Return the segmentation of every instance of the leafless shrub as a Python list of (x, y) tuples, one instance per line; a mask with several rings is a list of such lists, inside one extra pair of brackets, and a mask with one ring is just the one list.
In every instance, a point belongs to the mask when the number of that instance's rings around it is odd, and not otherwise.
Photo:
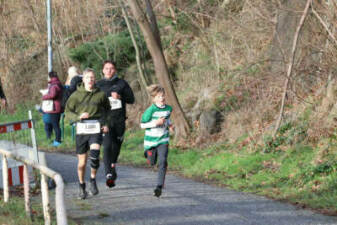
[[(1, 1), (0, 22), (2, 31), (0, 34), (0, 38), (2, 45), (0, 49), (0, 65), (1, 79), (4, 84), (4, 88), (10, 105), (15, 105), (30, 100), (36, 100), (40, 98), (38, 90), (45, 87), (47, 74), (47, 52), (46, 48), (47, 44), (45, 5), (45, 1), (25, 0), (19, 3), (13, 0), (7, 1)], [(114, 4), (104, 0), (92, 1), (84, 1), (54, 0), (52, 5), (53, 13), (53, 29), (54, 67), (63, 81), (66, 76), (66, 70), (72, 64), (66, 53), (67, 47), (72, 46), (73, 47), (79, 43), (96, 39), (97, 37), (116, 32), (113, 19), (116, 14), (111, 12), (115, 8)]]
[[(215, 107), (227, 117), (221, 127), (224, 138), (235, 139), (248, 132), (254, 138), (271, 127), (279, 108), (282, 86), (285, 75), (284, 71), (272, 73), (270, 67), (270, 51), (276, 34), (277, 16), (281, 11), (294, 10), (284, 6), (280, 0), (233, 0), (213, 1), (201, 0), (194, 4), (187, 0), (178, 0), (163, 1), (155, 0), (153, 6), (159, 19), (171, 19), (173, 26), (165, 25), (161, 33), (163, 39), (169, 40), (169, 48), (164, 51), (169, 60), (169, 66), (174, 68), (177, 77), (176, 88), (179, 99), (186, 109), (192, 109), (201, 97), (202, 90), (213, 90), (211, 101), (200, 107)], [(12, 104), (31, 97), (38, 100), (39, 95), (36, 91), (44, 86), (47, 73), (45, 52), (46, 45), (45, 20), (45, 6), (43, 1), (25, 0), (20, 4), (13, 0), (8, 0), (0, 2), (0, 25), (4, 31), (0, 33), (0, 66), (1, 80)], [(326, 29), (314, 14), (310, 13), (304, 25), (300, 38), (294, 65), (294, 74), (287, 97), (286, 105), (293, 106), (317, 104), (319, 98), (325, 98), (321, 95), (330, 79), (337, 79), (337, 48)], [(65, 79), (65, 71), (72, 63), (66, 55), (66, 47), (73, 47), (82, 42), (92, 40), (109, 33), (116, 33), (120, 28), (114, 21), (120, 15), (111, 12), (116, 9), (113, 1), (100, 0), (96, 1), (86, 1), (54, 0), (53, 4), (56, 68), (61, 76)], [(334, 0), (327, 1), (313, 1), (313, 7), (327, 25), (332, 34), (337, 38), (337, 6)], [(332, 125), (317, 122), (324, 120), (324, 116), (314, 113), (316, 122), (311, 126), (314, 130), (309, 130), (309, 140), (313, 141), (328, 134)], [(237, 106), (224, 110), (220, 108), (216, 101), (227, 105), (230, 97), (237, 98)], [(35, 85), (18, 89), (24, 83), (31, 83)], [(138, 117), (137, 110), (130, 117)], [(182, 29), (178, 29), (184, 23), (188, 25)], [(41, 61), (35, 65), (31, 60)], [(279, 49), (283, 54), (287, 49)], [(295, 110), (288, 107), (286, 111)], [(293, 12), (300, 14), (300, 10)], [(216, 98), (223, 96), (222, 100)]]

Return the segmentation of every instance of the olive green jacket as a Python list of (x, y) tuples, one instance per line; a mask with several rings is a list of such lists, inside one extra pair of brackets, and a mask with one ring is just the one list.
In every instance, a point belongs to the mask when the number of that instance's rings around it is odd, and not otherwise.
[(89, 115), (89, 120), (99, 120), (102, 126), (106, 125), (110, 122), (108, 117), (108, 113), (110, 110), (110, 105), (109, 101), (104, 92), (102, 92), (96, 87), (90, 92), (85, 90), (83, 82), (77, 89), (69, 98), (67, 101), (65, 109), (65, 121), (70, 123), (74, 123), (80, 121), (79, 116), (86, 111)]

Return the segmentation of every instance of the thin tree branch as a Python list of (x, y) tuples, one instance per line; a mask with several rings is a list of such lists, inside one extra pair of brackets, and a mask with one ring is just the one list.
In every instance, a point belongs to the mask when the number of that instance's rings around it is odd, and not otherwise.
[(25, 0), (26, 7), (28, 8), (29, 12), (31, 15), (32, 20), (34, 25), (34, 28), (39, 32), (41, 32), (41, 30), (38, 23), (37, 24), (37, 20), (36, 20), (34, 11), (33, 6), (32, 6), (30, 1), (29, 0)]
[(319, 15), (315, 9), (314, 9), (312, 5), (312, 11), (313, 13), (318, 19), (322, 25), (328, 33), (331, 38), (334, 42), (337, 47), (337, 41), (333, 34), (329, 29), (327, 25)]
[(307, 2), (301, 18), (296, 30), (294, 37), (291, 54), (290, 56), (289, 65), (288, 63), (287, 77), (284, 84), (283, 91), (281, 106), (278, 119), (272, 136), (273, 138), (274, 139), (280, 126), (282, 118), (283, 118), (284, 108), (287, 92), (289, 81), (291, 77), (292, 73), (292, 69), (293, 67), (296, 50), (299, 34), (309, 10), (310, 5), (312, 2), (312, 0), (307, 0)]

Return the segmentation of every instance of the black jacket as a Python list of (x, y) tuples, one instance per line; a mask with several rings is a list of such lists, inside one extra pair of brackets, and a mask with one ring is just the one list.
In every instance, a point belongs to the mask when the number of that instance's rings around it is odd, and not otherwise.
[(78, 75), (76, 76), (71, 79), (70, 86), (68, 89), (69, 94), (68, 98), (74, 91), (76, 91), (78, 84), (79, 86), (82, 82), (83, 75)]
[(110, 111), (110, 117), (113, 121), (120, 122), (124, 122), (126, 119), (126, 104), (133, 104), (135, 100), (133, 92), (128, 83), (123, 79), (117, 77), (112, 80), (102, 79), (97, 82), (96, 85), (101, 91), (105, 92), (106, 96), (109, 97), (111, 96), (111, 92), (117, 92), (121, 97), (122, 104), (122, 108)]

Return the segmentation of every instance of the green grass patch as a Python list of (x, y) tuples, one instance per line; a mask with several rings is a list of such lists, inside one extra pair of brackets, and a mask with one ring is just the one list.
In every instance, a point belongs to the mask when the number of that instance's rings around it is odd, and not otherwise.
[[(187, 177), (205, 181), (210, 181), (220, 185), (224, 185), (236, 190), (250, 192), (296, 203), (305, 204), (312, 208), (327, 210), (337, 212), (337, 205), (335, 200), (337, 196), (337, 155), (337, 144), (336, 135), (321, 140), (317, 146), (311, 146), (305, 142), (307, 126), (306, 120), (295, 123), (286, 123), (280, 127), (280, 131), (276, 139), (265, 138), (265, 147), (260, 149), (253, 149), (239, 148), (240, 144), (248, 135), (243, 136), (233, 143), (224, 142), (202, 149), (198, 148), (180, 149), (171, 144), (169, 148), (169, 155), (168, 159), (169, 171), (173, 171)], [(126, 132), (125, 139), (123, 143), (119, 162), (135, 166), (148, 167), (144, 157), (143, 142), (144, 130), (131, 130)], [(66, 139), (59, 148), (51, 148), (45, 138), (41, 116), (38, 112), (34, 111), (33, 116), (36, 122), (36, 130), (39, 148), (59, 151), (64, 150), (74, 152), (75, 145), (71, 137), (71, 126), (65, 125)], [(28, 119), (27, 108), (23, 108), (14, 115), (0, 115), (6, 121), (12, 121)]]
[[(337, 177), (336, 173), (337, 167), (336, 160), (333, 158), (316, 165), (313, 161), (318, 156), (318, 149), (297, 141), (295, 145), (289, 145), (288, 148), (280, 150), (279, 148), (289, 142), (283, 140), (278, 142), (272, 151), (249, 151), (243, 148), (238, 150), (237, 143), (230, 144), (225, 142), (203, 149), (193, 148), (184, 150), (170, 146), (168, 159), (169, 171), (174, 171), (186, 177), (192, 178), (205, 181), (210, 181), (220, 185), (224, 185), (236, 190), (254, 193), (271, 197), (275, 199), (286, 200), (290, 202), (304, 204), (311, 208), (333, 212), (337, 212), (337, 205), (335, 202), (337, 195)], [(127, 134), (121, 154), (120, 162), (140, 166), (147, 166), (145, 158), (143, 156), (143, 131), (136, 131)], [(288, 139), (294, 139), (285, 134), (296, 136), (303, 133), (303, 127), (294, 127), (288, 124), (282, 128), (282, 135)], [(336, 148), (336, 145), (330, 143), (329, 147)], [(335, 143), (337, 140), (329, 140)]]
[[(26, 215), (23, 197), (19, 197), (11, 195), (9, 200), (6, 204), (0, 196), (0, 224), (9, 224), (32, 225), (36, 225), (41, 224), (41, 225), (45, 224), (44, 219), (42, 205), (41, 201), (31, 201), (32, 220)], [(51, 210), (51, 224), (56, 224), (56, 215), (54, 210)], [(73, 225), (78, 224), (73, 220), (68, 217), (68, 224)]]
[[(72, 127), (68, 124), (64, 124), (64, 139), (61, 146), (57, 148), (50, 146), (55, 138), (54, 133), (50, 140), (47, 139), (44, 129), (44, 124), (42, 120), (42, 114), (35, 109), (34, 106), (27, 104), (29, 105), (18, 105), (16, 111), (12, 114), (0, 113), (0, 121), (3, 122), (8, 123), (17, 121), (28, 120), (30, 115), (28, 113), (29, 109), (32, 113), (32, 115), (34, 122), (35, 132), (38, 149), (53, 151), (67, 151), (72, 152), (75, 147), (75, 143), (72, 136)], [(24, 130), (22, 131), (14, 132), (7, 134), (0, 134), (0, 140), (14, 140), (20, 143), (25, 144), (31, 145), (30, 130)]]
[[(4, 203), (2, 198), (0, 201), (0, 224), (18, 224), (27, 225), (40, 224), (44, 224), (44, 220), (42, 208), (41, 206), (34, 204), (33, 203), (32, 209), (33, 217), (33, 221), (32, 221), (26, 216), (24, 202), (23, 203), (23, 198), (15, 197), (10, 196), (10, 200), (8, 203)], [(53, 224), (56, 224), (56, 221), (54, 219)]]

